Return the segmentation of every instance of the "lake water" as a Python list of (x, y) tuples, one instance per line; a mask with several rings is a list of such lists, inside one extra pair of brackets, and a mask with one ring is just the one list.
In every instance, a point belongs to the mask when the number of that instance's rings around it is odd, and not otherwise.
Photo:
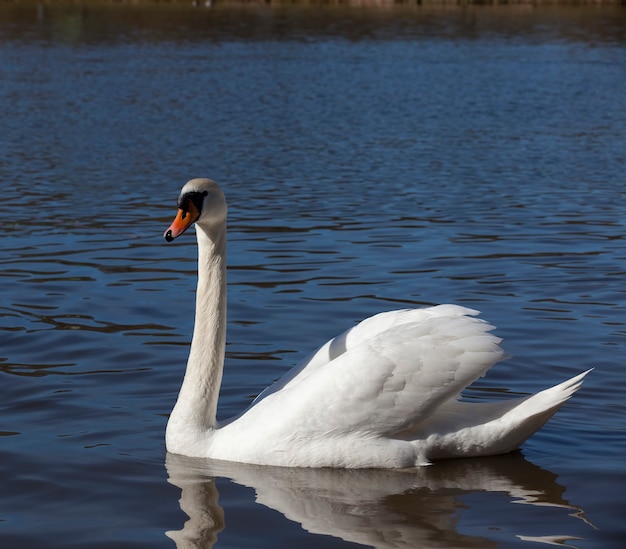
[[(0, 5), (0, 164), (2, 235), (0, 302), (0, 546), (15, 548), (167, 548), (177, 548), (524, 547), (553, 543), (578, 548), (621, 548), (626, 535), (626, 226), (626, 11), (622, 8), (358, 8), (249, 5), (206, 9), (187, 6), (61, 7), (27, 4)], [(229, 323), (227, 361), (218, 415), (228, 418), (309, 351), (363, 317), (388, 309), (453, 302), (479, 309), (497, 328), (511, 359), (498, 365), (466, 394), (486, 401), (536, 391), (595, 366), (581, 391), (518, 453), (486, 459), (448, 461), (412, 472), (273, 469), (191, 460), (165, 454), (164, 428), (182, 379), (193, 322), (196, 249), (192, 234), (166, 245), (161, 235), (173, 217), (179, 186), (195, 175), (219, 180), (229, 199)]]

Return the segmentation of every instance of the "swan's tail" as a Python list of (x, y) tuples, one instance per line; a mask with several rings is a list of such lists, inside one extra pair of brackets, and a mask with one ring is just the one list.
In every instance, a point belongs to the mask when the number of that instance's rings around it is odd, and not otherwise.
[[(507, 414), (513, 421), (518, 415), (519, 419), (531, 418), (539, 415), (548, 414), (544, 422), (566, 401), (581, 387), (584, 377), (594, 368), (592, 368), (568, 380), (550, 388), (542, 391), (526, 399), (518, 406), (514, 408)], [(544, 423), (541, 423), (538, 428)]]
[(503, 453), (517, 449), (532, 435), (543, 426), (562, 405), (581, 387), (583, 379), (592, 370), (590, 369), (564, 382), (524, 399), (502, 416), (498, 422), (503, 428), (499, 442), (495, 444), (493, 453)]
[[(591, 369), (564, 382), (529, 397), (504, 401), (483, 403), (459, 402), (449, 403), (443, 406), (441, 416), (433, 418), (421, 428), (432, 435), (426, 439), (424, 456), (429, 460), (456, 457), (466, 457), (492, 455), (507, 453), (519, 448), (526, 440), (546, 423), (550, 418), (581, 386), (584, 378)], [(454, 424), (458, 429), (450, 428)]]

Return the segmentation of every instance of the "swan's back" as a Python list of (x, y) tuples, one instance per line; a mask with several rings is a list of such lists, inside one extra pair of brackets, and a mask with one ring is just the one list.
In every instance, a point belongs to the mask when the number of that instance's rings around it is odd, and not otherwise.
[[(281, 455), (289, 457), (286, 464), (297, 465), (301, 462), (322, 466), (407, 466), (426, 462), (428, 458), (420, 445), (408, 440), (406, 435), (430, 418), (446, 403), (456, 401), (460, 392), (504, 356), (497, 337), (491, 334), (492, 325), (475, 317), (476, 311), (453, 305), (443, 305), (438, 307), (382, 313), (370, 318), (328, 342), (309, 358), (260, 395), (244, 414), (221, 429), (221, 436), (246, 441), (236, 452), (243, 461), (244, 453), (262, 453), (261, 461), (277, 463)], [(296, 448), (303, 448), (302, 455), (297, 455)]]

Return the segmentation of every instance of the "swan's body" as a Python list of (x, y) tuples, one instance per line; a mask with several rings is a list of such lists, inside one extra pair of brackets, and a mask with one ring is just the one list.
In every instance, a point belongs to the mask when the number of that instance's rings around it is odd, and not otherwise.
[(195, 327), (185, 378), (167, 426), (166, 445), (169, 452), (191, 456), (267, 465), (315, 467), (375, 467), (398, 468), (427, 464), (433, 459), (500, 454), (516, 449), (546, 421), (580, 386), (586, 372), (533, 396), (500, 402), (472, 403), (458, 401), (459, 393), (504, 356), (489, 324), (476, 318), (476, 311), (453, 305), (387, 312), (371, 317), (330, 341), (262, 393), (241, 415), (220, 424), (215, 419), (223, 366), (226, 325), (226, 202), (218, 185), (207, 179), (192, 179), (181, 190), (178, 215), (164, 236), (170, 242), (196, 221), (199, 256)]

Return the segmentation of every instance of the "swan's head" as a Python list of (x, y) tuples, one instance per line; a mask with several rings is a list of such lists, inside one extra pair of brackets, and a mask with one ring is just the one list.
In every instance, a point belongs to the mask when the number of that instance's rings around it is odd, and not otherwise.
[(170, 242), (185, 232), (194, 222), (203, 227), (210, 227), (225, 223), (227, 209), (225, 197), (219, 186), (214, 181), (204, 178), (197, 178), (189, 181), (183, 186), (178, 199), (178, 211), (175, 219), (163, 235), (165, 239)]

